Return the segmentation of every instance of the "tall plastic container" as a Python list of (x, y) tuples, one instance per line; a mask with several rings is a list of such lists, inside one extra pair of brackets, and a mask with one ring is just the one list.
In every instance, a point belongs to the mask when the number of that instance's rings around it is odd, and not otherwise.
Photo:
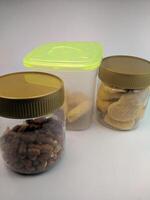
[(97, 71), (99, 67), (102, 60), (102, 47), (98, 43), (94, 42), (57, 42), (55, 43), (49, 43), (36, 48), (26, 55), (23, 61), (24, 65), (30, 69), (35, 70), (42, 71), (54, 74), (58, 76), (64, 80), (66, 90), (65, 91), (66, 96), (65, 101), (64, 107), (66, 116), (66, 121), (67, 129), (77, 131), (86, 129), (90, 126), (92, 119), (93, 110), (95, 97), (95, 90)]

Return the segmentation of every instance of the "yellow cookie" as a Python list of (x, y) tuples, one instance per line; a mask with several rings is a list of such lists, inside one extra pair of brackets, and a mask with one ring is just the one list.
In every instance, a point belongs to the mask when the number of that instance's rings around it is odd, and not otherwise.
[(144, 116), (145, 111), (145, 107), (141, 107), (143, 108), (139, 109), (138, 115), (136, 119), (137, 120), (139, 120), (143, 118)]
[(97, 107), (101, 112), (106, 113), (108, 109), (108, 108), (113, 102), (112, 101), (108, 101), (99, 99), (97, 99), (97, 103), (96, 101)]
[(125, 90), (111, 88), (107, 86), (102, 83), (101, 84), (98, 91), (98, 95), (97, 95), (99, 99), (106, 100), (110, 100), (119, 99), (122, 95), (122, 94), (126, 92)]
[(103, 83), (101, 83), (101, 84), (105, 91), (112, 93), (126, 93), (126, 90), (118, 88), (111, 87)]
[(127, 104), (139, 106), (143, 105), (144, 107), (145, 102), (147, 99), (149, 94), (149, 90), (147, 89), (143, 89), (145, 90), (131, 91), (123, 95), (122, 96), (120, 99), (121, 103), (126, 105)]
[(134, 119), (138, 116), (139, 110), (139, 106), (130, 104), (128, 102), (124, 103), (123, 104), (120, 100), (116, 102), (111, 104), (108, 109), (108, 116), (113, 119), (115, 120), (124, 122), (129, 121)]
[(86, 100), (87, 101), (84, 101), (75, 107), (70, 111), (68, 113), (67, 118), (68, 122), (73, 122), (77, 120), (85, 114), (89, 112), (92, 107), (92, 106), (91, 102)]
[(125, 122), (125, 121), (129, 121), (135, 119), (139, 116), (139, 110), (142, 109), (147, 98), (148, 92), (147, 94), (147, 90), (143, 90), (135, 92), (133, 91), (129, 92), (121, 96), (121, 98), (116, 102), (110, 105), (108, 109), (108, 113), (109, 117), (110, 117), (115, 120)]
[(86, 100), (88, 100), (88, 98), (84, 93), (80, 92), (76, 92), (70, 93), (68, 91), (67, 95), (67, 99), (68, 107), (69, 110), (73, 108), (82, 102)]
[(104, 122), (109, 125), (113, 127), (114, 128), (116, 128), (120, 130), (129, 130), (133, 128), (135, 124), (135, 120), (132, 120), (124, 122), (114, 120), (107, 115), (105, 115)]

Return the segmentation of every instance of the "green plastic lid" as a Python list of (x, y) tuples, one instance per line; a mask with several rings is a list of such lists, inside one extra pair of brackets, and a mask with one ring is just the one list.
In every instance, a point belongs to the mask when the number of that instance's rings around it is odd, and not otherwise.
[(95, 42), (51, 42), (53, 43), (48, 43), (34, 49), (29, 53), (24, 58), (23, 62), (26, 67), (36, 68), (40, 68), (45, 67), (52, 69), (56, 69), (61, 70), (66, 69), (70, 70), (72, 69), (89, 70), (93, 70), (99, 67), (102, 60), (103, 51), (101, 45)]

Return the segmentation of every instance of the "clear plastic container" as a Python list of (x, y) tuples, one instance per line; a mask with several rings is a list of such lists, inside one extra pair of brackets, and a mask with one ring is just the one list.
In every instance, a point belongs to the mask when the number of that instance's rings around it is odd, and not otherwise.
[(25, 72), (19, 73), (10, 74), (0, 77), (0, 131), (2, 135), (0, 139), (0, 145), (3, 158), (9, 169), (22, 174), (37, 174), (46, 171), (55, 165), (61, 158), (64, 148), (65, 133), (64, 112), (62, 105), (64, 101), (64, 95), (63, 82), (58, 78), (49, 74), (32, 72)]
[(130, 130), (136, 128), (139, 123), (143, 118), (148, 102), (150, 91), (149, 87), (150, 83), (150, 62), (136, 57), (126, 56), (112, 56), (104, 59), (101, 66), (99, 74), (101, 81), (98, 88), (97, 99), (96, 106), (97, 104), (97, 113), (98, 121), (107, 126), (115, 129), (122, 130)]
[(35, 49), (25, 56), (24, 61), (23, 60), (25, 66), (35, 70), (49, 72), (57, 75), (64, 80), (65, 86), (65, 102), (64, 106), (65, 112), (67, 129), (77, 131), (87, 129), (90, 125), (92, 121), (93, 110), (95, 98), (95, 90), (96, 82), (97, 70), (100, 65), (102, 58), (102, 49), (100, 45), (94, 42), (58, 42), (56, 43), (49, 43), (41, 46)]

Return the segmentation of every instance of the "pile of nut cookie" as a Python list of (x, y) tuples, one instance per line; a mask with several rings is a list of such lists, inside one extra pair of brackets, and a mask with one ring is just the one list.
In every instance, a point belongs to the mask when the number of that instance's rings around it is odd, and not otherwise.
[(127, 130), (131, 129), (135, 127), (137, 123), (144, 115), (145, 108), (148, 100), (149, 90), (149, 88), (144, 89), (140, 90), (127, 90), (115, 88), (112, 88), (103, 83), (101, 83), (101, 84), (98, 91), (97, 100), (97, 107), (98, 111), (100, 111), (99, 119), (104, 121), (105, 123), (106, 124), (114, 128), (116, 128), (122, 130)]
[(22, 124), (16, 125), (15, 127), (11, 128), (8, 127), (1, 139), (1, 146), (4, 159), (9, 168), (20, 173), (25, 174), (34, 174), (46, 171), (49, 168), (55, 164), (60, 157), (63, 150), (64, 137), (64, 133), (62, 121), (52, 117), (49, 118), (44, 117), (36, 119), (27, 120)]

